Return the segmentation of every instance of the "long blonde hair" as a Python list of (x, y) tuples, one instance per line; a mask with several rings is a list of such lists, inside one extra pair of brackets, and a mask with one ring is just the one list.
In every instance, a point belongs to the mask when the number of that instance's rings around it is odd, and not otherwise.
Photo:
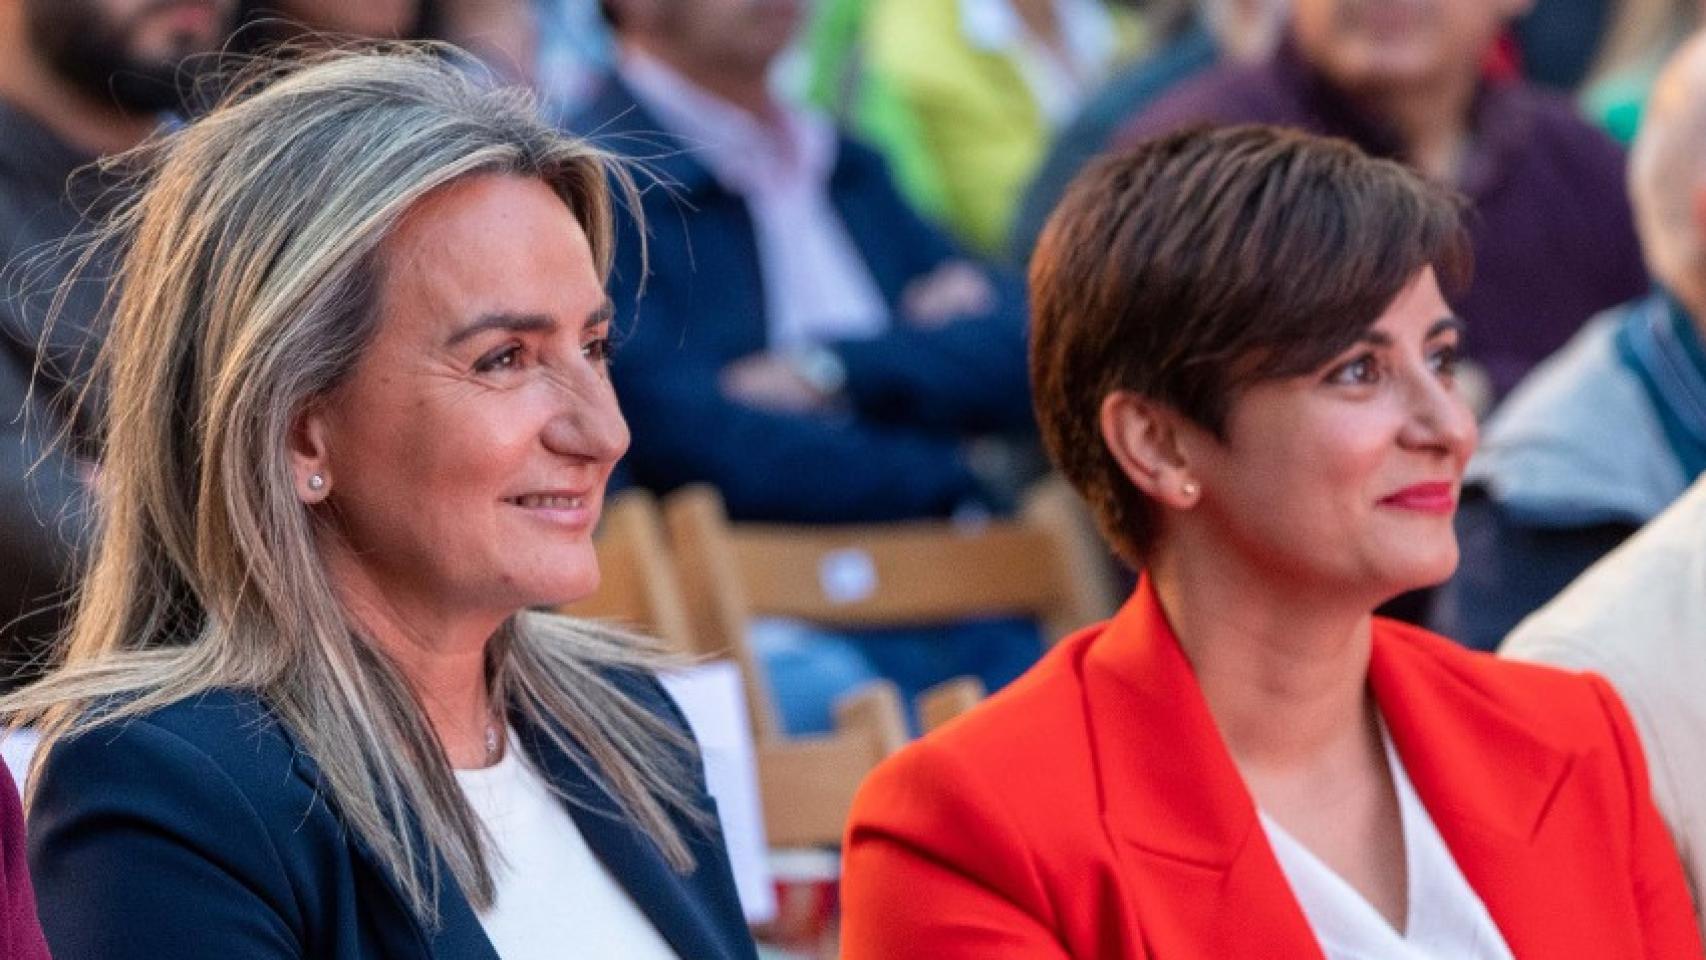
[[(607, 177), (614, 175), (633, 201), (631, 181), (596, 150), (545, 125), (524, 93), (489, 88), (447, 63), (441, 48), (410, 45), (251, 65), (209, 115), (142, 150), (140, 188), (103, 232), (121, 247), (112, 325), (98, 364), (106, 390), (99, 529), (58, 665), (46, 678), (0, 702), (15, 723), (34, 725), (42, 733), (37, 769), (61, 740), (218, 687), (255, 690), (318, 765), (332, 805), (393, 873), (418, 917), (432, 924), (444, 867), (476, 908), (494, 899), (486, 842), (412, 689), (393, 663), (358, 630), (331, 587), (315, 546), (312, 519), (295, 494), (286, 451), (287, 430), (303, 406), (344, 380), (373, 334), (380, 241), (422, 196), (459, 178), (491, 171), (538, 178), (554, 188), (585, 230), (602, 276), (610, 269), (613, 213)], [(679, 871), (693, 865), (683, 830), (701, 828), (683, 770), (692, 761), (685, 739), (610, 681), (611, 672), (645, 668), (650, 656), (625, 637), (590, 624), (523, 612), (506, 623), (487, 650), (491, 697), (587, 766)]]

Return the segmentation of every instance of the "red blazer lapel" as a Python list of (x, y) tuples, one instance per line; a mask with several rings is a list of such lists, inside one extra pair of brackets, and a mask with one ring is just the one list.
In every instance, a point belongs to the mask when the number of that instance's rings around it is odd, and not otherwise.
[(1126, 863), (1128, 906), (1138, 917), (1149, 954), (1153, 958), (1249, 957), (1320, 958), (1321, 952), (1260, 827), (1252, 800), (1220, 737), (1188, 663), (1146, 579), (1086, 656), (1084, 667), (1085, 706), (1098, 768), (1099, 807), (1118, 854)]
[[(1582, 884), (1584, 871), (1626, 883), (1613, 864), (1585, 871), (1580, 846), (1585, 831), (1597, 830), (1573, 804), (1559, 801), (1577, 757), (1568, 745), (1550, 742), (1508, 714), (1439, 651), (1425, 648), (1432, 638), (1418, 638), (1393, 625), (1376, 622), (1369, 681), (1396, 748), (1419, 795), (1468, 882), (1482, 898), (1514, 954), (1519, 957), (1573, 956), (1603, 935), (1603, 910), (1580, 899), (1594, 894)], [(1447, 656), (1469, 656), (1451, 649)]]
[[(1253, 801), (1216, 729), (1191, 669), (1146, 580), (1089, 651), (1083, 663), (1084, 707), (1095, 755), (1099, 809), (1127, 876), (1126, 895), (1153, 958), (1321, 957), (1321, 952), (1260, 827)], [(1621, 955), (1607, 940), (1602, 903), (1626, 895), (1627, 876), (1614, 865), (1590, 866), (1584, 859), (1582, 840), (1604, 829), (1595, 819), (1611, 799), (1567, 784), (1580, 759), (1574, 746), (1548, 738), (1506, 711), (1478, 681), (1470, 656), (1443, 640), (1376, 620), (1369, 682), (1407, 773), (1463, 873), (1480, 896), (1517, 957), (1577, 956), (1584, 945), (1605, 946), (1599, 955)]]

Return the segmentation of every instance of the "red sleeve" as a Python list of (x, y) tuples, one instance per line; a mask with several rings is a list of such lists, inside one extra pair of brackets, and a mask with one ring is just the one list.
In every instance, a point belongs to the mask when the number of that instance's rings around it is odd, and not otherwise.
[(1627, 710), (1610, 684), (1597, 675), (1588, 675), (1610, 722), (1622, 760), (1631, 807), (1631, 872), (1648, 958), (1700, 958), (1706, 956), (1683, 870), (1672, 840), (1652, 800), (1650, 779), (1640, 744)]
[(11, 960), (48, 960), (49, 955), (39, 922), (33, 890), (26, 863), (25, 830), (19, 793), (8, 769), (0, 762), (0, 911), (4, 929), (0, 931), (0, 955)]
[(844, 852), (842, 956), (848, 960), (885, 960), (896, 957), (929, 957), (933, 960), (1068, 960), (1066, 950), (1051, 930), (1051, 910), (1024, 839), (996, 797), (974, 781), (950, 755), (926, 740), (889, 759), (863, 786), (855, 802)]

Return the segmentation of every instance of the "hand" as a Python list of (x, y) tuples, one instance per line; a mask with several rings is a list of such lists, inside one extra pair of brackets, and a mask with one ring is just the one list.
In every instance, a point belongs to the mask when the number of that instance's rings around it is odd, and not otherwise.
[(720, 385), (725, 396), (734, 401), (758, 409), (784, 413), (816, 413), (826, 411), (835, 398), (819, 389), (802, 374), (796, 365), (785, 358), (770, 354), (762, 353), (747, 356), (726, 366), (721, 373)]
[(995, 289), (983, 269), (968, 261), (956, 259), (947, 261), (928, 274), (913, 281), (903, 290), (900, 303), (903, 320), (911, 325), (926, 329), (940, 328), (959, 320), (986, 313), (995, 306)]

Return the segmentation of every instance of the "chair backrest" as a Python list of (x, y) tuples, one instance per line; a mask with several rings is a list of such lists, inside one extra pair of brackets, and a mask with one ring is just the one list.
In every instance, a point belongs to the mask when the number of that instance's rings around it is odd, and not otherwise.
[(986, 691), (982, 682), (975, 677), (957, 677), (934, 686), (920, 694), (917, 699), (917, 710), (922, 732), (929, 733), (973, 708), (985, 697)]
[(679, 565), (688, 612), (702, 652), (730, 654), (746, 671), (755, 730), (760, 739), (780, 737), (775, 709), (759, 663), (747, 643), (747, 625), (753, 617), (789, 617), (833, 628), (850, 629), (941, 623), (990, 616), (1016, 616), (1037, 620), (1051, 642), (1073, 629), (1110, 615), (1116, 604), (1104, 556), (1089, 533), (1076, 497), (1062, 485), (1045, 484), (1028, 501), (1018, 518), (969, 526), (933, 521), (866, 526), (808, 526), (729, 523), (720, 495), (709, 487), (688, 487), (666, 500), (665, 517)]
[(591, 596), (561, 608), (559, 612), (579, 617), (612, 621), (663, 641), (671, 651), (689, 654), (698, 652), (676, 568), (668, 547), (657, 499), (644, 489), (630, 489), (613, 498), (606, 506), (595, 540), (600, 569), (600, 588)]
[(780, 738), (760, 742), (756, 752), (766, 837), (773, 848), (839, 846), (856, 790), (870, 771), (904, 744), (908, 736), (899, 691), (888, 681), (876, 681), (861, 688), (837, 703), (834, 732), (823, 736)]

